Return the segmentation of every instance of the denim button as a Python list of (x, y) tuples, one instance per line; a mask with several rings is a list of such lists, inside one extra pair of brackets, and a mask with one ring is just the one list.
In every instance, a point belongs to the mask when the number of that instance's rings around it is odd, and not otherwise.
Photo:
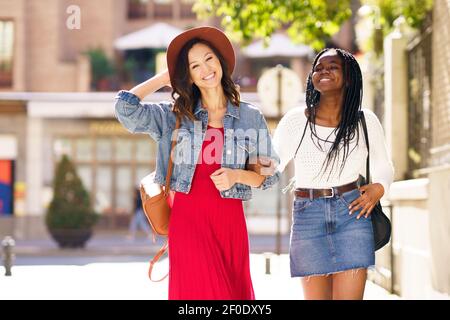
[(231, 153), (231, 149), (228, 149), (227, 152), (228, 155), (232, 154)]

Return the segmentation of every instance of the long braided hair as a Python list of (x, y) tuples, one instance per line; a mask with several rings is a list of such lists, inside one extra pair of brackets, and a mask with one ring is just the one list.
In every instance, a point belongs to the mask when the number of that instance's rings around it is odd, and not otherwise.
[[(333, 168), (338, 160), (341, 149), (343, 149), (343, 160), (340, 166), (339, 176), (341, 174), (348, 156), (353, 150), (349, 150), (350, 141), (355, 137), (355, 132), (357, 135), (357, 141), (359, 141), (359, 130), (358, 125), (360, 116), (359, 113), (361, 106), (363, 90), (362, 76), (360, 68), (356, 60), (352, 54), (344, 50), (337, 48), (326, 48), (319, 52), (315, 58), (310, 72), (307, 79), (306, 98), (306, 102), (308, 113), (307, 118), (311, 131), (311, 137), (314, 142), (314, 136), (321, 141), (316, 132), (315, 123), (317, 109), (320, 99), (320, 92), (315, 89), (312, 80), (312, 74), (319, 58), (327, 51), (334, 50), (342, 60), (344, 85), (343, 84), (344, 96), (340, 121), (338, 126), (332, 133), (336, 132), (336, 137), (321, 168), (321, 172), (325, 165), (324, 173), (331, 163)], [(319, 143), (315, 144), (322, 150), (323, 150)], [(327, 179), (328, 179), (332, 171), (331, 169)]]

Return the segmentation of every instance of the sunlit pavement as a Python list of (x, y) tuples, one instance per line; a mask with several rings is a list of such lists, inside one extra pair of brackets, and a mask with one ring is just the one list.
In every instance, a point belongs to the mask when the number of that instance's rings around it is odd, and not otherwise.
[[(142, 299), (158, 300), (167, 299), (168, 279), (158, 283), (150, 282), (147, 276), (148, 264), (143, 257), (124, 257), (119, 259), (104, 257), (43, 258), (35, 257), (30, 258), (23, 264), (14, 266), (10, 277), (4, 276), (4, 269), (0, 267), (0, 300), (11, 299)], [(303, 299), (302, 291), (299, 278), (291, 278), (289, 274), (289, 258), (287, 254), (278, 255), (272, 255), (270, 262), (270, 274), (266, 274), (266, 257), (262, 254), (251, 254), (251, 271), (255, 293), (257, 299), (277, 300), (290, 300)], [(366, 286), (365, 299), (370, 300), (398, 299), (398, 297), (390, 294), (380, 287), (368, 281)], [(164, 259), (156, 265), (155, 275), (156, 279), (168, 271), (168, 260)], [(66, 263), (62, 264), (55, 259), (63, 259)]]

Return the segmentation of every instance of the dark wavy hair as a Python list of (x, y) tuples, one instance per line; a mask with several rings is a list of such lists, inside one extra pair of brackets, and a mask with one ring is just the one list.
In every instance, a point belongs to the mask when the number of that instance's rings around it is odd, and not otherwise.
[[(336, 137), (328, 153), (325, 161), (322, 165), (321, 172), (326, 163), (324, 173), (331, 163), (333, 169), (336, 162), (339, 158), (340, 152), (342, 148), (344, 154), (342, 163), (340, 165), (340, 174), (341, 174), (349, 154), (353, 149), (349, 151), (349, 144), (356, 134), (359, 142), (359, 129), (358, 125), (360, 117), (359, 113), (361, 106), (363, 91), (363, 86), (361, 70), (356, 60), (352, 54), (342, 49), (336, 48), (326, 48), (318, 53), (313, 62), (312, 68), (307, 78), (306, 97), (307, 112), (308, 121), (311, 131), (312, 140), (315, 141), (314, 136), (320, 140), (316, 132), (315, 123), (317, 108), (320, 101), (320, 92), (315, 89), (312, 80), (312, 74), (319, 58), (325, 53), (333, 49), (341, 59), (343, 67), (343, 74), (344, 84), (342, 89), (344, 92), (341, 117), (339, 124), (335, 132), (337, 131)], [(319, 143), (317, 146), (323, 150)]]
[(239, 106), (240, 102), (240, 95), (235, 84), (231, 78), (228, 66), (225, 60), (218, 50), (207, 41), (202, 39), (194, 38), (189, 41), (184, 45), (179, 54), (172, 84), (172, 97), (174, 100), (174, 110), (180, 118), (187, 118), (193, 121), (196, 120), (193, 111), (201, 96), (201, 93), (199, 89), (195, 84), (190, 82), (188, 54), (189, 50), (196, 44), (201, 43), (207, 45), (219, 59), (223, 73), (221, 82), (225, 96), (234, 106)]

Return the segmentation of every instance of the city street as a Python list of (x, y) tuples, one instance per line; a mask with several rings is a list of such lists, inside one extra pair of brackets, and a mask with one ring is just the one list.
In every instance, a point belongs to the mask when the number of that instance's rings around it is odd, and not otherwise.
[[(34, 248), (31, 242), (19, 242), (15, 251), (17, 255), (11, 277), (6, 277), (2, 267), (0, 278), (0, 300), (11, 299), (139, 299), (162, 300), (167, 299), (167, 279), (158, 283), (153, 283), (147, 278), (148, 261), (155, 249), (159, 246), (159, 242), (150, 246), (151, 241), (144, 238), (138, 238), (135, 242), (127, 241), (121, 236), (99, 236), (91, 241), (87, 249), (66, 251), (59, 250), (51, 241), (47, 240), (36, 241)], [(299, 300), (304, 299), (299, 278), (291, 278), (289, 274), (289, 256), (285, 253), (279, 256), (270, 253), (270, 274), (266, 274), (266, 255), (262, 253), (251, 253), (251, 272), (256, 298), (260, 300)], [(373, 300), (397, 298), (368, 280), (366, 290), (365, 299)], [(264, 248), (261, 243), (271, 243), (269, 236), (251, 237), (253, 252), (271, 249), (267, 244)], [(155, 267), (155, 277), (158, 278), (168, 271), (168, 260), (164, 257)]]
[[(62, 258), (33, 258), (40, 265), (21, 265), (13, 267), (11, 277), (0, 275), (0, 300), (13, 299), (135, 299), (163, 300), (167, 298), (167, 279), (158, 283), (151, 283), (147, 277), (148, 264), (143, 257), (116, 257), (88, 258), (84, 257)], [(279, 257), (273, 256), (271, 260), (271, 275), (265, 275), (265, 259), (263, 254), (251, 254), (251, 270), (256, 298), (260, 300), (301, 300), (303, 297), (299, 279), (290, 279), (289, 272), (288, 256), (284, 254)], [(387, 299), (396, 299), (396, 296), (389, 295), (385, 290), (368, 281), (365, 298), (370, 300)], [(168, 260), (164, 259), (156, 266), (155, 275), (156, 279), (168, 270)]]
[[(310, 292), (336, 299), (355, 293), (367, 278), (364, 300), (450, 300), (450, 22), (450, 0), (272, 1), (240, 0), (75, 0), (0, 0), (0, 300), (63, 299), (150, 300), (162, 307), (168, 298), (169, 279), (154, 284), (148, 278), (149, 261), (157, 254), (167, 238), (150, 234), (152, 225), (158, 234), (170, 234), (171, 293), (181, 289), (190, 297), (214, 297), (223, 292), (239, 293), (235, 285), (246, 289), (238, 297), (250, 297), (252, 282), (257, 300), (289, 300), (299, 317), (305, 313), (297, 301), (312, 297)], [(375, 263), (358, 283), (353, 280), (363, 272), (306, 281), (290, 276), (290, 251), (292, 256), (294, 274), (332, 273), (344, 265), (353, 268)], [(165, 275), (170, 267), (167, 254), (155, 265), (155, 279)], [(169, 209), (158, 194), (166, 181), (165, 193), (178, 194)], [(163, 227), (145, 215), (164, 215)], [(250, 254), (250, 268), (241, 254)]]

